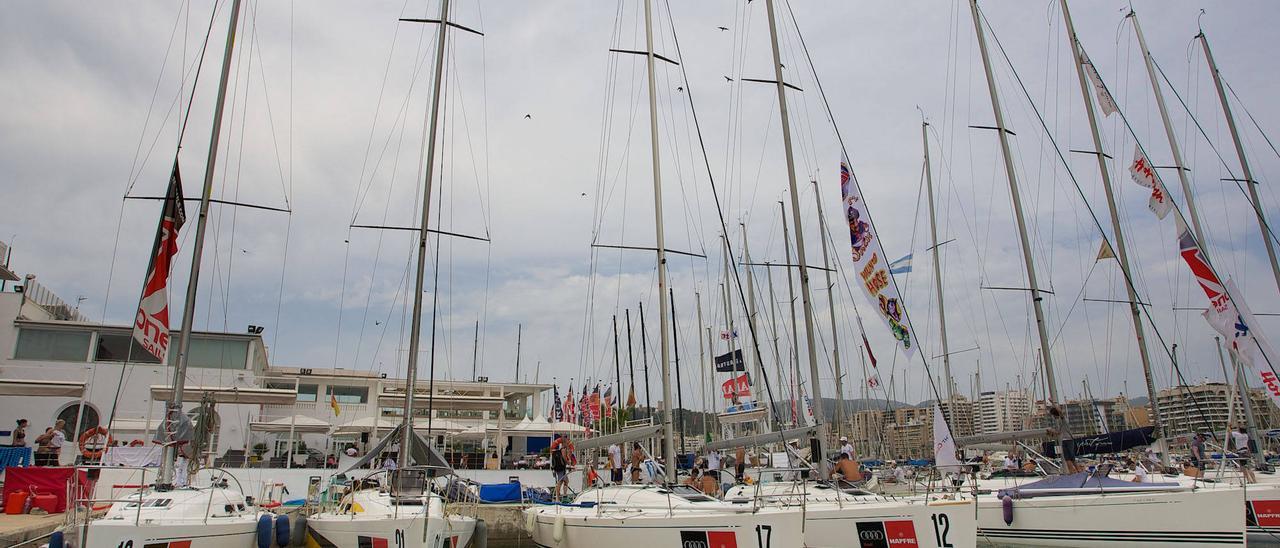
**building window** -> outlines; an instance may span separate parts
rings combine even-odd
[[[75,403],[61,410],[57,416],[57,420],[62,420],[66,422],[63,429],[69,443],[73,443],[88,429],[97,427],[99,424],[99,416],[97,410],[86,402],[83,408],[83,425],[77,425],[78,418],[80,417],[80,405]]]
[[[315,402],[317,399],[318,385],[312,384],[296,384],[297,392],[297,402]],[[266,388],[270,389],[285,390],[294,390],[295,386],[293,383],[283,382],[270,382],[266,384]]]
[[[331,397],[341,404],[363,404],[368,402],[368,387],[344,386],[327,386],[327,398]]]
[[[92,332],[85,331],[31,329],[22,328],[19,332],[13,359],[28,360],[70,361],[85,362]]]
[[[188,361],[188,367],[245,370],[248,357],[248,341],[239,340],[204,338],[197,336],[191,340]],[[171,351],[169,358],[170,365],[176,364],[178,351]]]
[[[160,363],[158,359],[144,348],[130,335],[108,334],[100,332],[95,352],[94,361],[101,362]]]

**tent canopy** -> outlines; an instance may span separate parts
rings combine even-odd
[[[400,418],[377,417],[365,417],[334,426],[332,434],[355,434],[372,431],[383,432],[398,428],[402,422]],[[446,419],[435,418],[431,419],[430,432],[439,433],[460,432],[467,429],[460,424]],[[418,432],[428,432],[428,424],[426,418],[414,418],[414,430]]]
[[[421,409],[483,411],[501,411],[505,401],[501,396],[472,396],[441,394],[430,396],[426,394],[415,394],[414,409]],[[405,404],[405,394],[384,392],[378,395],[378,406],[386,408],[403,408]]]

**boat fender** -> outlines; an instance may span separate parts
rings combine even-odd
[[[289,516],[285,515],[277,515],[275,518],[275,535],[276,545],[283,548],[287,548],[290,544],[291,532]]]
[[[297,518],[292,537],[290,546],[299,547],[304,546],[306,541],[305,534],[307,527],[307,519],[305,515],[299,514]]]
[[[474,531],[472,540],[469,548],[487,548],[487,525],[484,520],[477,520]]]
[[[48,548],[64,548],[64,533],[61,531],[54,531],[49,538]]]
[[[531,536],[535,533],[536,527],[536,512],[531,511],[525,513],[525,526],[527,531]]]
[[[1001,498],[1002,506],[1002,514],[1003,520],[1007,525],[1011,525],[1013,520],[1013,500],[1011,496],[1006,494]]]
[[[553,534],[553,539],[558,543],[564,539],[565,533],[565,524],[563,516],[557,516],[554,521]]]
[[[257,548],[271,548],[272,544],[273,530],[273,522],[271,514],[263,514],[258,519],[256,531],[256,544]]]

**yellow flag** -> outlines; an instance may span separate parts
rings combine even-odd
[[[340,407],[336,399],[336,395],[330,394],[330,405],[335,415],[336,416],[340,415]]]
[[[1100,260],[1107,259],[1112,259],[1117,258],[1108,242],[1105,240],[1103,240],[1100,249],[1096,258],[1095,262]]]

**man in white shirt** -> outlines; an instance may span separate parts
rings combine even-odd
[[[720,469],[721,459],[719,453],[715,451],[709,451],[706,457],[707,470],[712,471],[717,471]]]
[[[841,453],[847,455],[850,460],[855,460],[854,450],[853,446],[849,443],[848,438],[844,436],[840,436],[840,441],[841,445],[840,450]]]
[[[1134,475],[1134,482],[1141,483],[1150,483],[1148,470],[1143,463],[1140,461],[1135,464]]]
[[[1231,431],[1231,437],[1235,447],[1235,451],[1239,458],[1238,464],[1245,479],[1249,483],[1256,483],[1256,478],[1251,468],[1251,451],[1249,445],[1249,436],[1245,427],[1241,427],[1236,431]]]
[[[60,464],[60,451],[66,441],[65,427],[66,423],[65,420],[57,420],[55,424],[53,434],[49,442],[49,446],[52,457],[49,459],[54,467]]]
[[[609,463],[611,474],[611,482],[614,484],[623,484],[623,464],[621,447],[617,443],[609,445],[608,449]]]

